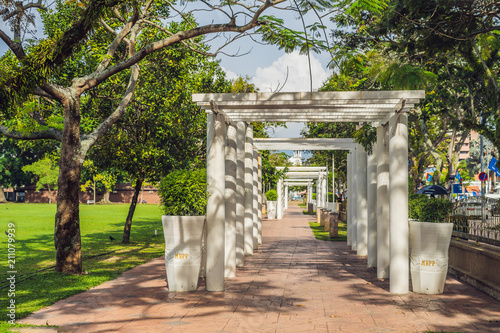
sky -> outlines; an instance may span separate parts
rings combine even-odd
[[[215,58],[221,61],[221,65],[230,80],[239,77],[249,77],[251,82],[262,92],[273,92],[278,90],[282,92],[307,92],[311,90],[310,76],[312,76],[312,91],[318,90],[333,72],[327,66],[331,59],[330,54],[325,52],[320,54],[310,53],[311,63],[311,70],[309,74],[308,55],[302,55],[297,51],[288,54],[272,45],[263,45],[250,39],[243,39],[236,42],[225,50],[225,54],[241,54],[241,56],[228,56],[224,54],[220,54]],[[300,133],[306,123],[288,122],[286,128],[280,127],[268,130],[270,137],[287,138],[296,138],[301,137]],[[297,30],[302,30],[301,22],[294,14],[288,13],[284,17],[287,26]],[[303,153],[303,158],[309,158],[311,154]],[[293,151],[285,151],[289,156],[293,155]],[[309,25],[314,18],[308,17]]]
[[[274,56],[271,63],[260,65],[258,61],[250,59],[246,62],[245,58],[259,58],[259,55],[270,56],[265,50],[253,50],[255,51],[241,58],[236,62],[232,59],[226,61],[225,57],[221,57],[221,65],[227,73],[227,78],[234,79],[239,76],[246,77],[250,77],[250,82],[254,84],[262,92],[271,92],[284,85],[280,92],[310,91],[310,82],[308,60],[306,55],[300,55],[297,50],[289,54],[283,53]],[[313,54],[311,54],[311,70],[313,82],[313,90],[320,88],[329,75],[324,64]],[[293,138],[300,137],[300,132],[305,123],[287,122],[287,128],[279,127],[269,131],[271,137]]]

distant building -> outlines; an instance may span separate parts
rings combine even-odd
[[[293,156],[288,159],[288,162],[292,164],[294,166],[301,166],[302,164],[302,152],[300,151],[294,151],[293,154]]]
[[[472,141],[479,141],[479,135],[477,132],[471,131],[469,135],[465,140],[460,150],[459,157],[459,162],[468,159],[470,156],[470,145]]]

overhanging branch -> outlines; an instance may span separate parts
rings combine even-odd
[[[58,130],[51,128],[41,131],[34,132],[30,133],[23,133],[9,129],[9,128],[0,124],[0,133],[7,137],[14,139],[25,140],[51,139],[56,140],[62,143],[62,132]]]

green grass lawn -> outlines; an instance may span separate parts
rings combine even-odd
[[[40,204],[10,203],[0,205],[0,264],[2,268],[0,286],[0,321],[5,321],[8,296],[8,288],[4,288],[7,275],[7,236],[4,232],[10,222],[15,223],[16,256],[15,267],[17,271],[16,282],[16,319],[22,318],[41,308],[115,278],[125,271],[164,254],[164,241],[161,220],[162,213],[159,205],[138,205],[135,212],[130,240],[131,244],[125,245],[121,243],[123,229],[129,205],[80,205],[80,221],[82,240],[83,270],[89,274],[79,276],[56,273],[50,267],[55,265],[54,232],[54,218],[56,210],[56,204]],[[159,231],[155,237],[155,229]],[[117,240],[111,241],[110,236]]]
[[[331,241],[347,241],[347,227],[346,223],[342,222],[339,222],[338,227],[338,237],[334,238],[330,238],[329,236],[329,232],[325,232],[323,226],[320,226],[320,224],[315,222],[309,222],[310,227],[312,230],[314,235],[318,240]]]

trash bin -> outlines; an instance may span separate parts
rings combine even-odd
[[[418,293],[427,294],[439,294],[443,293],[448,270],[448,253],[451,240],[453,225],[452,223],[437,223],[410,221],[410,244],[411,248],[410,267],[413,291]]]
[[[332,238],[337,238],[338,236],[338,226],[339,216],[339,212],[331,212],[330,214],[330,218],[329,237]]]
[[[267,215],[268,219],[276,219],[276,215],[277,201],[267,201]]]
[[[195,291],[198,286],[198,282],[202,260],[202,238],[205,221],[205,216],[167,216],[163,215],[162,219],[165,241],[165,263],[169,291]]]
[[[312,203],[308,203],[307,205],[308,209],[308,213],[309,215],[313,215],[314,209],[314,205]]]

